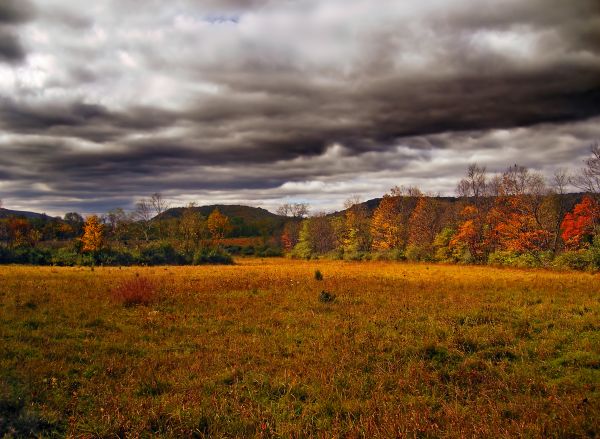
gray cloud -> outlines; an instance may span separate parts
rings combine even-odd
[[[524,0],[484,1],[475,9],[468,0],[405,2],[376,7],[366,0],[239,1],[199,2],[179,0],[171,2],[125,0],[96,3],[83,9],[77,0],[39,0],[34,4],[12,1],[0,6],[0,31],[9,37],[0,39],[0,59],[8,62],[0,74],[0,182],[0,195],[7,203],[62,211],[71,206],[92,212],[117,203],[128,207],[135,198],[159,190],[176,200],[245,201],[271,206],[284,199],[311,200],[323,207],[338,207],[343,196],[356,192],[375,197],[395,183],[418,183],[425,188],[450,194],[469,160],[508,165],[517,161],[547,173],[559,166],[578,167],[589,144],[600,135],[596,128],[600,114],[600,6],[594,1]]]

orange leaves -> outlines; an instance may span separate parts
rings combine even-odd
[[[370,229],[373,240],[372,245],[373,250],[384,251],[400,247],[404,242],[403,236],[405,227],[403,226],[401,217],[398,211],[398,207],[399,197],[385,195],[375,211],[371,220],[371,225]]]
[[[100,222],[98,216],[94,215],[88,217],[85,223],[84,228],[84,233],[81,239],[82,243],[82,251],[87,252],[94,252],[99,251],[102,247],[104,243],[104,226]]]
[[[491,227],[491,232],[488,239],[490,243],[497,246],[501,249],[516,252],[538,251],[543,250],[548,246],[551,237],[551,233],[543,228],[539,223],[535,216],[531,206],[526,197],[519,195],[513,196],[501,196],[496,199],[495,204],[488,217],[488,221]]]
[[[595,226],[598,222],[600,218],[600,207],[596,201],[589,196],[584,196],[581,202],[576,205],[572,212],[566,214],[561,226],[561,236],[566,245],[571,248],[577,248],[581,246],[586,235],[591,235]]]
[[[208,218],[207,222],[207,226],[212,237],[214,241],[221,240],[226,237],[225,236],[231,232],[232,228],[228,217],[220,213],[219,209],[214,209],[211,213]]]

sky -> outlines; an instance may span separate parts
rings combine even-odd
[[[380,196],[396,185],[418,185],[422,190],[450,196],[470,163],[482,164],[495,173],[517,163],[550,177],[559,167],[577,171],[600,136],[600,3],[595,0],[439,0],[398,1],[348,0],[97,0],[0,0],[0,197],[5,207],[59,215],[69,211],[101,213],[116,207],[131,208],[137,200],[159,191],[172,205],[225,203],[259,206],[273,210],[284,202],[308,202],[316,210],[336,210],[353,194],[368,199]]]

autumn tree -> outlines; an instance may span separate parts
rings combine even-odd
[[[180,219],[178,223],[178,233],[183,245],[184,251],[189,252],[198,247],[200,242],[207,234],[206,221],[195,208],[195,203],[191,203],[185,208],[184,208]]]
[[[442,230],[442,206],[438,199],[431,196],[419,196],[416,206],[409,219],[409,229],[408,244],[414,246],[427,250],[430,248],[436,236]]]
[[[289,221],[284,224],[282,233],[280,239],[281,244],[284,251],[289,252],[294,248],[298,241],[299,234],[300,228],[300,223],[297,221]]]
[[[488,245],[492,248],[517,252],[524,252],[544,250],[550,248],[552,242],[547,215],[548,211],[544,208],[548,193],[542,176],[518,165],[510,166],[503,174],[500,193],[495,199],[494,206],[488,215],[489,231],[487,238]]]
[[[372,239],[371,249],[381,251],[400,248],[404,247],[407,243],[409,231],[409,218],[416,205],[418,197],[422,196],[421,191],[415,187],[400,187],[396,186],[391,190],[389,194],[385,194],[373,214],[370,225],[370,232]]]
[[[306,259],[310,259],[314,251],[312,245],[311,239],[310,230],[309,220],[304,220],[301,224],[298,241],[294,247],[291,254],[294,257]]]
[[[33,227],[30,221],[25,218],[12,217],[8,219],[8,242],[10,247],[34,247],[41,237],[41,233]]]
[[[323,254],[334,250],[336,246],[336,239],[334,230],[329,217],[323,213],[317,213],[308,220],[312,249],[319,254]]]
[[[590,243],[596,227],[600,224],[600,204],[590,196],[584,196],[580,203],[575,205],[572,211],[566,214],[561,224],[562,238],[568,248],[579,248]]]
[[[354,196],[345,201],[345,209],[342,234],[339,240],[345,253],[354,254],[364,251],[368,251],[370,247],[370,237],[368,213],[358,197]]]
[[[95,215],[87,217],[84,227],[83,235],[81,239],[83,252],[96,252],[102,249],[104,242],[104,225],[100,221],[99,217]]]
[[[207,226],[213,240],[216,241],[222,240],[228,234],[231,232],[232,228],[228,217],[222,214],[218,209],[214,209],[209,216],[207,222]]]

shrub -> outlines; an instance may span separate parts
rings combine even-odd
[[[160,243],[158,244],[154,244],[144,248],[140,252],[140,258],[139,263],[150,265],[177,265],[185,263],[185,257],[174,249],[173,246],[167,243]]]
[[[329,303],[333,302],[336,298],[336,295],[335,295],[324,290],[320,293],[319,297],[319,301],[323,303]]]
[[[554,262],[554,267],[562,269],[583,270],[593,267],[593,253],[588,250],[579,250],[575,251],[568,251],[564,252],[555,258]]]
[[[148,305],[154,302],[157,297],[155,284],[149,279],[142,277],[134,277],[134,278],[121,282],[117,287],[112,290],[111,295],[114,300],[126,306],[144,305]]]
[[[219,264],[228,265],[233,264],[232,256],[222,250],[214,248],[212,249],[202,248],[195,253],[193,259],[193,265],[215,264]]]
[[[79,264],[79,256],[76,251],[65,247],[64,248],[60,248],[55,251],[51,258],[51,264],[59,266],[73,266]]]
[[[317,281],[321,281],[323,280],[323,276],[320,270],[317,269],[314,274],[314,276]]]
[[[488,257],[488,264],[491,265],[512,267],[525,268],[530,268],[541,267],[547,258],[547,254],[535,253],[519,253],[507,251],[497,251],[492,253]]]
[[[418,246],[413,244],[411,244],[406,247],[405,254],[406,259],[410,261],[416,262],[421,261],[429,261],[432,259],[430,250],[422,246]]]

